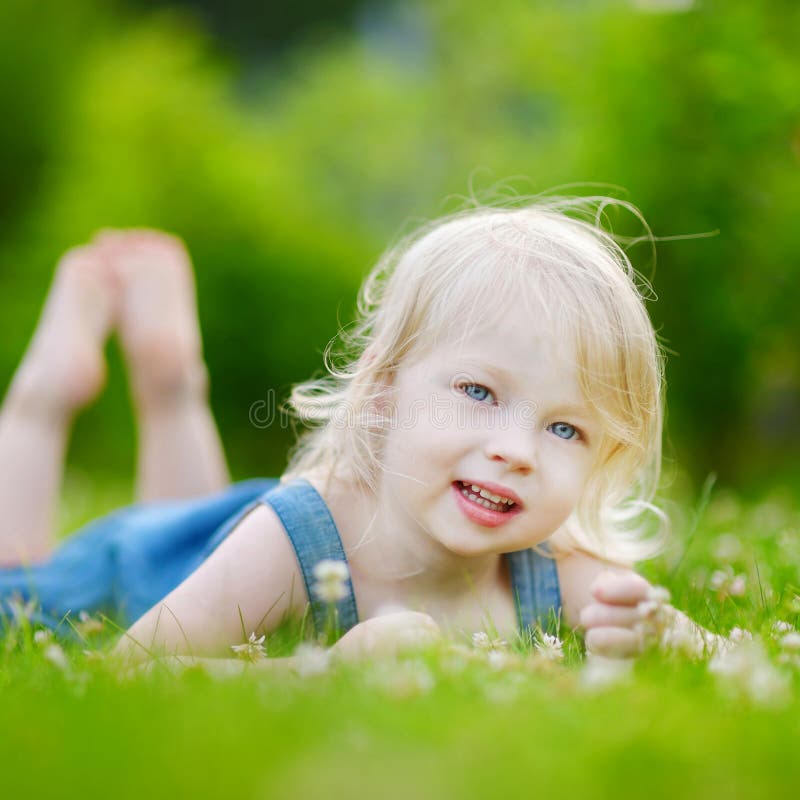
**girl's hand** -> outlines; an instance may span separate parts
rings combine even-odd
[[[346,661],[356,661],[367,657],[393,655],[404,650],[421,648],[432,644],[441,639],[441,631],[437,623],[428,614],[412,611],[398,611],[369,619],[352,627],[331,649],[336,657]]]
[[[613,658],[624,658],[636,655],[641,651],[643,645],[642,636],[638,626],[642,619],[638,604],[650,599],[652,587],[644,578],[632,572],[618,573],[608,571],[600,574],[591,585],[590,590],[595,601],[582,609],[580,616],[581,625],[586,629],[585,639],[587,652]]]

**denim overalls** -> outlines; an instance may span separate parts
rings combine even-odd
[[[325,501],[307,481],[298,478],[282,485],[277,479],[255,479],[234,484],[222,492],[208,497],[130,506],[110,514],[86,526],[57,549],[48,561],[31,566],[0,569],[0,626],[20,612],[20,607],[33,598],[37,606],[24,612],[34,625],[44,625],[69,638],[73,634],[65,616],[77,617],[80,611],[102,612],[128,626],[190,575],[250,511],[262,502],[273,507],[288,534],[302,572],[310,604],[311,617],[318,632],[324,631],[330,608],[314,594],[314,566],[323,559],[347,562],[340,536]],[[521,633],[525,634],[538,625],[555,633],[560,616],[561,600],[555,561],[531,549],[507,554]],[[359,622],[355,595],[348,581],[348,595],[336,603],[339,633],[344,633]]]

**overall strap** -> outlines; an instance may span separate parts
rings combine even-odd
[[[261,497],[261,502],[267,503],[275,510],[287,533],[296,555],[303,577],[310,604],[315,631],[319,634],[325,633],[335,608],[335,625],[340,636],[358,623],[358,613],[351,581],[346,581],[347,594],[343,599],[331,604],[317,597],[314,588],[317,581],[314,575],[314,568],[320,561],[327,560],[339,561],[347,565],[347,560],[338,530],[325,501],[306,479],[296,478],[269,491]]]
[[[548,633],[557,634],[561,615],[561,597],[555,560],[531,548],[506,554],[509,564],[511,578],[520,629],[523,636],[529,636],[537,627]],[[546,546],[539,546],[546,550]]]

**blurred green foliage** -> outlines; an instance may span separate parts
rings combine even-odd
[[[515,189],[527,193],[576,182],[614,184],[641,209],[657,237],[720,231],[717,236],[660,243],[654,281],[659,300],[650,310],[671,355],[668,362],[669,431],[675,459],[699,478],[714,470],[727,482],[743,482],[793,468],[800,441],[800,315],[795,313],[800,255],[800,107],[799,6],[790,0],[767,0],[763,3],[698,1],[688,13],[644,13],[629,2],[439,1],[374,4],[351,33],[297,45],[267,68],[246,70],[220,51],[187,10],[150,13],[102,0],[7,0],[0,9],[0,272],[0,382],[6,384],[31,333],[58,254],[105,226],[156,226],[180,234],[193,252],[215,410],[237,475],[279,473],[292,432],[277,427],[261,430],[249,423],[249,406],[322,367],[321,351],[340,323],[351,318],[357,284],[383,248],[410,220],[450,211],[454,197],[516,175]],[[110,391],[78,426],[73,459],[87,467],[121,471],[132,457],[133,437],[118,357],[112,349]],[[646,275],[654,272],[648,249],[639,246],[631,253]]]
[[[131,5],[143,9],[170,7],[188,8],[201,19],[203,23],[215,36],[217,43],[236,52],[237,57],[251,63],[265,64],[280,56],[299,41],[313,36],[318,39],[347,30],[357,18],[361,8],[368,4],[363,0],[302,0],[292,3],[266,3],[261,0],[127,0]]]

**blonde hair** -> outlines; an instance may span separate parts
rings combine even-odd
[[[648,557],[660,550],[666,533],[665,516],[652,502],[658,484],[661,461],[663,358],[643,301],[651,295],[648,283],[638,276],[621,246],[599,223],[610,204],[622,206],[641,220],[648,239],[653,239],[636,209],[624,202],[602,198],[546,198],[519,207],[475,207],[422,226],[388,249],[368,276],[359,291],[357,319],[351,331],[342,330],[324,353],[328,376],[295,386],[288,401],[290,412],[312,428],[303,433],[293,451],[283,480],[298,476],[343,476],[375,491],[380,477],[381,389],[405,360],[421,355],[435,343],[486,320],[498,320],[511,303],[527,302],[532,322],[574,342],[580,384],[588,403],[604,423],[604,434],[596,462],[574,514],[549,540],[556,552],[579,549],[608,560],[626,563]]]

